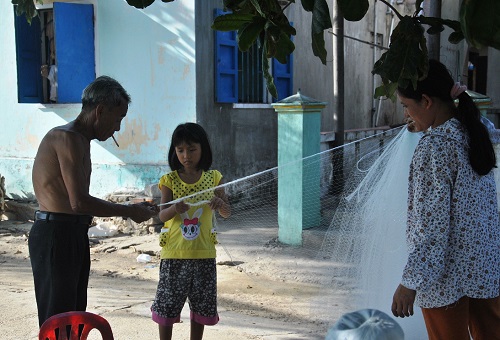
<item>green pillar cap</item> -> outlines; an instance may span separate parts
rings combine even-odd
[[[271,104],[275,109],[298,108],[305,108],[309,109],[314,108],[320,109],[324,108],[327,104],[326,102],[321,102],[315,99],[305,96],[301,94],[299,89],[296,94],[283,99],[276,103]]]

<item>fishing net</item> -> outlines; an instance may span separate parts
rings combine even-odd
[[[391,315],[390,308],[393,293],[399,282],[406,258],[405,228],[406,218],[407,180],[411,156],[420,136],[400,127],[292,162],[222,185],[231,202],[232,214],[226,219],[218,217],[213,221],[217,231],[217,263],[240,272],[246,279],[238,282],[223,284],[219,291],[220,296],[229,300],[258,287],[263,299],[257,297],[254,302],[262,313],[255,312],[255,305],[248,309],[262,317],[283,318],[290,322],[308,322],[324,330],[343,314],[364,308],[375,308]],[[405,318],[401,324],[406,333],[418,339],[425,337],[425,328],[421,324],[414,330]],[[192,204],[206,204],[206,193],[201,192],[183,199]],[[421,319],[414,317],[409,323],[420,323]]]

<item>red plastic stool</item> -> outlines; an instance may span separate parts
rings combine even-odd
[[[111,328],[107,320],[100,316],[89,312],[79,311],[73,311],[55,315],[46,320],[42,325],[39,332],[39,340],[86,340],[91,330],[95,329],[99,330],[102,336],[103,340],[114,340]],[[70,329],[69,335],[67,331],[68,325]],[[56,330],[59,329],[59,335],[57,336]],[[81,334],[79,334],[82,326]]]

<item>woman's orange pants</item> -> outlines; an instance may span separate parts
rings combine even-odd
[[[436,308],[421,308],[430,340],[470,340],[471,336],[473,340],[500,340],[500,296],[492,299],[476,299],[467,297],[463,297],[454,304],[447,306]]]

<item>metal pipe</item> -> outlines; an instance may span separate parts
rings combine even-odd
[[[377,17],[376,12],[377,14],[376,6],[377,0],[374,1],[373,12],[373,40],[375,45],[377,44],[377,22],[376,24]],[[375,127],[377,123],[375,119],[376,117],[376,100],[372,94],[372,104],[371,127]],[[373,95],[375,93],[376,85],[376,81],[375,74],[372,74],[372,91]],[[374,66],[377,60],[377,49],[374,45],[373,50],[373,64]]]

